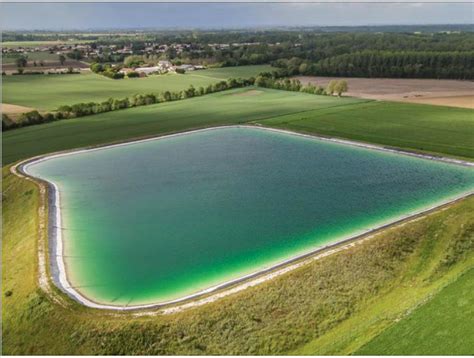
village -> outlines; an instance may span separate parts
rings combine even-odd
[[[81,44],[70,45],[66,44],[58,44],[33,47],[2,47],[2,55],[4,59],[11,59],[5,62],[3,68],[3,74],[17,74],[40,73],[44,72],[48,74],[75,73],[90,70],[90,65],[94,63],[107,63],[121,74],[126,75],[133,73],[138,73],[138,77],[145,77],[152,74],[181,73],[207,68],[199,64],[183,63],[179,60],[172,63],[169,59],[169,52],[178,54],[191,49],[191,44],[173,44],[169,45],[163,44],[147,43],[143,49],[132,44],[123,46],[115,45]],[[132,65],[122,64],[129,57],[143,57],[143,63]],[[224,48],[230,46],[227,44],[215,44],[213,48]]]

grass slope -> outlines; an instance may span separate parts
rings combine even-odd
[[[447,107],[374,101],[356,105],[339,107],[283,116],[258,122],[264,125],[308,133],[314,133],[403,148],[467,158],[474,158],[474,111],[469,109],[453,108]]]
[[[178,91],[188,88],[192,83],[196,88],[221,81],[231,77],[249,78],[272,68],[266,65],[221,68],[190,72],[183,75],[171,74],[156,76],[150,76],[146,78],[139,78],[116,80],[92,73],[87,73],[79,75],[45,75],[3,76],[3,103],[14,104],[45,110],[54,110],[63,105],[84,102],[97,102],[104,101],[110,98],[121,98],[139,93],[156,93],[164,91]]]
[[[158,104],[74,119],[66,120],[8,131],[3,134],[3,162],[7,163],[39,154],[139,137],[170,133],[188,129],[246,122],[301,111],[360,102],[361,100],[345,98],[343,99],[267,89],[258,89],[259,92],[249,92],[248,88],[222,92],[186,100]]]
[[[132,316],[128,314],[111,314],[82,307],[72,302],[61,305],[54,302],[37,288],[37,214],[39,199],[38,190],[32,182],[22,180],[10,174],[8,168],[3,168],[3,225],[2,258],[3,265],[2,292],[3,354],[234,354],[337,353],[353,353],[435,293],[473,266],[472,233],[474,229],[474,198],[470,198],[421,220],[385,231],[370,241],[312,263],[279,278],[210,304],[168,316]],[[472,324],[471,317],[463,315],[456,324],[465,325]]]
[[[474,304],[474,269],[472,269],[459,279],[445,288],[429,302],[404,319],[387,330],[356,352],[356,354],[367,355],[461,355],[471,355],[474,351]]]

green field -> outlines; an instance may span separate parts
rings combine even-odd
[[[360,103],[350,106],[332,108],[278,117],[258,122],[264,125],[287,129],[294,131],[319,134],[344,138],[402,148],[466,158],[474,158],[474,111],[470,109],[376,101],[360,104]]]
[[[23,128],[3,133],[3,162],[7,163],[39,154],[139,137],[156,135],[203,127],[240,123],[278,116],[283,114],[362,102],[362,100],[347,98],[336,98],[267,89],[259,89],[257,93],[244,88],[194,98],[188,100],[176,101],[112,112]]]
[[[470,198],[426,218],[400,227],[387,230],[370,241],[307,265],[286,275],[218,301],[190,310],[166,316],[132,316],[128,313],[111,315],[105,312],[85,308],[67,299],[60,293],[53,293],[52,298],[39,289],[37,281],[38,219],[39,192],[32,182],[17,178],[5,167],[3,171],[2,309],[3,335],[2,354],[141,354],[146,355],[197,354],[344,354],[353,353],[391,326],[395,321],[408,315],[411,310],[473,266],[473,247],[460,251],[459,247],[466,247],[466,238],[472,237],[474,198]],[[465,327],[472,323],[472,316],[461,315],[454,324]],[[467,352],[456,347],[449,353]],[[427,322],[425,317],[419,323]]]
[[[406,318],[394,325],[356,352],[356,354],[367,355],[461,355],[471,355],[474,351],[474,340],[468,337],[474,337],[474,326],[473,322],[474,316],[474,270],[473,268],[456,281],[445,288],[430,301]],[[473,243],[471,236],[471,249]]]
[[[144,78],[139,78],[116,80],[92,73],[65,76],[51,75],[3,76],[3,103],[19,105],[45,110],[55,110],[61,105],[85,102],[97,102],[104,101],[110,98],[123,98],[134,94],[155,93],[166,91],[178,91],[188,88],[192,83],[196,88],[208,85],[232,77],[248,78],[256,75],[261,72],[271,70],[271,66],[257,65],[201,70],[187,73],[183,75],[174,74],[151,76]]]
[[[41,69],[41,66],[39,66],[39,60],[48,61],[53,61],[58,62],[59,56],[54,53],[52,54],[48,52],[32,52],[27,54],[28,65],[27,70]],[[15,64],[16,59],[20,57],[20,54],[3,54],[2,60],[4,64]],[[36,67],[33,66],[33,61],[38,61],[38,66]]]

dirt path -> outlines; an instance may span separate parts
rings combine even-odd
[[[304,84],[310,83],[324,87],[332,80],[338,80],[343,79],[348,82],[349,90],[346,95],[355,97],[382,100],[406,102],[469,108],[474,108],[474,81],[448,80],[424,79],[395,79],[373,78],[346,78],[326,77],[304,76],[296,76]]]

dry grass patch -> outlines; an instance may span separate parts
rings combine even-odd
[[[24,106],[9,104],[2,103],[1,105],[1,109],[2,113],[8,115],[11,119],[16,120],[24,113],[36,110],[35,108],[28,107]]]

